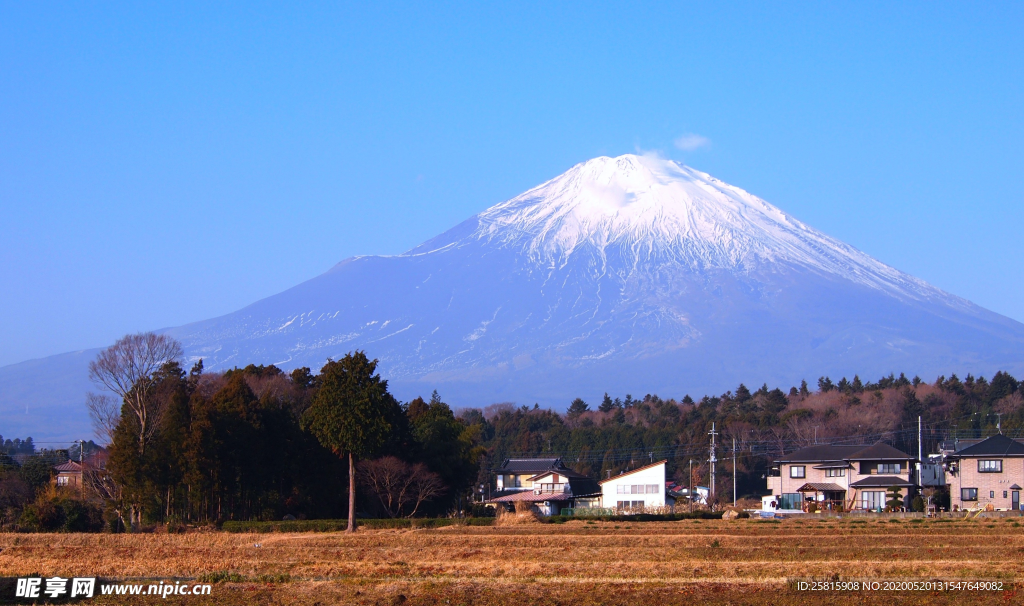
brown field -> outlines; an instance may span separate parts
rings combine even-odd
[[[269,534],[186,533],[182,535],[0,534],[0,576],[98,576],[116,579],[218,579],[211,597],[136,598],[134,603],[229,604],[461,604],[510,606],[514,604],[659,604],[728,603],[736,604],[857,603],[918,604],[1021,603],[1024,593],[1015,583],[1024,579],[1024,530],[1017,518],[967,521],[853,520],[792,520],[769,522],[756,520],[637,523],[576,522],[512,527],[452,527],[424,530],[361,531],[350,537],[342,533]],[[806,577],[889,580],[903,579],[1002,580],[1007,592],[806,593],[795,590],[793,580]],[[87,603],[115,603],[114,598],[97,598]]]

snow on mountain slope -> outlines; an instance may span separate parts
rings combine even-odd
[[[563,267],[573,254],[593,254],[605,261],[612,252],[623,262],[615,271],[635,271],[653,263],[675,262],[696,271],[723,269],[745,272],[787,264],[797,264],[901,296],[916,298],[935,298],[956,305],[966,303],[806,225],[759,198],[694,169],[654,156],[624,155],[616,158],[600,157],[575,166],[567,172],[512,199],[491,207],[476,217],[480,226],[467,238],[477,238],[518,249],[540,267]],[[410,252],[417,255],[425,252],[422,246]]]
[[[628,155],[592,159],[521,195],[490,208],[402,255],[347,258],[320,276],[225,316],[171,329],[193,361],[201,358],[209,371],[253,363],[319,369],[326,360],[360,348],[376,359],[398,398],[407,399],[438,389],[455,406],[483,406],[500,400],[562,408],[577,396],[593,401],[603,393],[657,393],[665,397],[723,392],[740,382],[788,386],[823,375],[875,377],[895,371],[932,377],[952,372],[990,375],[1000,369],[1024,375],[1024,325],[930,286],[804,224],[757,197],[690,168],[658,158]],[[0,424],[10,433],[48,435],[46,419],[25,412],[69,409],[66,417],[87,428],[82,402],[86,385],[82,355],[0,368]],[[64,369],[70,378],[55,392],[53,376],[39,375],[45,369]]]

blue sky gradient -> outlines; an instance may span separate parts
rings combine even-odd
[[[472,215],[594,156],[656,150],[764,198],[803,221],[952,293],[1023,321],[1024,139],[1024,4],[913,3],[701,4],[339,4],[201,3],[68,5],[4,2],[0,11],[0,364],[107,344],[127,332],[173,326],[226,313],[315,276],[349,255],[401,253]]]

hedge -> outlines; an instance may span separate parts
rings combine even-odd
[[[347,519],[329,519],[324,520],[262,521],[227,521],[222,524],[222,530],[234,533],[302,532],[333,532],[347,530]],[[398,519],[360,519],[356,521],[359,527],[371,529],[390,529],[435,528],[453,525],[488,526],[494,524],[495,518],[424,518],[408,519],[400,518]]]
[[[568,521],[577,520],[616,522],[653,522],[674,521],[692,519],[702,519],[706,520],[722,518],[723,512],[712,512],[702,511],[691,513],[661,514],[642,514],[591,516],[550,516],[546,521],[553,523],[563,523]]]

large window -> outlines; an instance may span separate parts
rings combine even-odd
[[[806,478],[806,470],[805,466],[790,466],[790,478]]]
[[[841,468],[826,469],[826,477],[844,477],[846,470]]]
[[[978,501],[978,488],[961,488],[961,501]]]
[[[802,493],[786,493],[777,499],[778,509],[786,509],[795,510],[801,509],[802,505],[803,497]]]
[[[862,508],[870,510],[875,510],[885,506],[885,491],[866,491],[861,493],[861,504]]]
[[[901,474],[901,465],[898,463],[879,463],[877,467],[877,474]]]
[[[1002,460],[978,460],[978,473],[1002,473]]]
[[[618,510],[629,509],[641,509],[645,507],[645,501],[618,501],[616,506]]]

